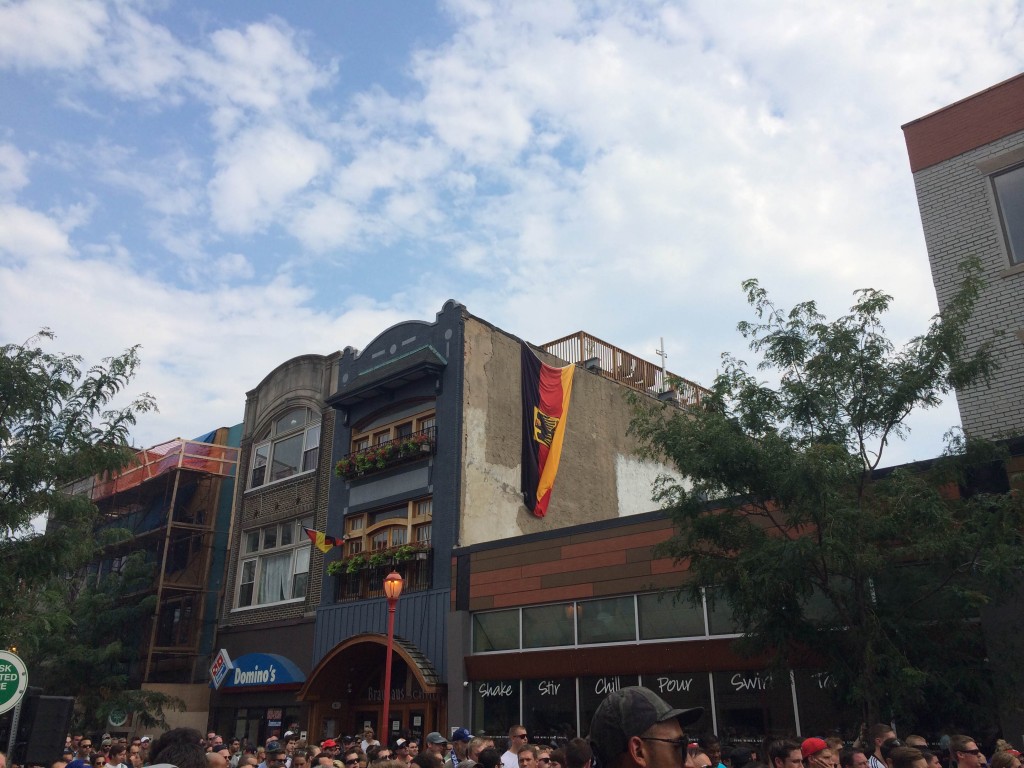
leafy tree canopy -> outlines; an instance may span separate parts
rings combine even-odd
[[[668,460],[686,480],[661,478],[654,497],[672,510],[677,529],[661,553],[689,563],[688,595],[726,601],[745,636],[737,645],[740,651],[768,656],[776,668],[809,667],[829,671],[839,697],[860,710],[853,716],[871,723],[894,716],[902,722],[971,720],[993,698],[980,666],[978,613],[994,598],[1017,583],[1024,558],[1018,534],[1024,524],[1024,511],[1017,495],[1009,492],[999,447],[951,435],[945,454],[927,465],[880,471],[886,444],[907,434],[906,418],[916,409],[934,407],[951,389],[986,380],[996,364],[990,343],[968,350],[965,328],[982,286],[977,263],[966,262],[960,292],[920,337],[897,349],[881,325],[892,298],[876,290],[860,290],[848,314],[829,322],[810,301],[784,312],[755,280],[743,284],[755,317],[738,328],[762,361],[755,368],[728,353],[705,409],[685,414],[636,397],[633,427],[649,455]],[[984,475],[997,479],[981,487],[974,480]],[[771,383],[758,378],[757,370],[771,375]]]
[[[133,459],[128,433],[139,414],[155,408],[154,400],[146,393],[119,408],[111,404],[131,381],[139,363],[137,346],[84,371],[80,356],[49,352],[40,345],[54,335],[46,329],[25,343],[0,346],[0,562],[0,647],[22,646],[30,641],[25,632],[52,629],[58,619],[41,608],[48,596],[47,585],[54,575],[71,575],[94,555],[93,530],[98,510],[87,496],[74,493],[74,483],[101,473],[117,471]],[[48,521],[45,535],[34,528],[33,522],[44,515]]]

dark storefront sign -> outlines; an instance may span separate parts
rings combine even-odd
[[[768,673],[755,671],[675,672],[660,674],[595,676],[533,680],[476,681],[472,683],[473,717],[472,730],[502,737],[511,723],[523,723],[532,735],[544,742],[586,733],[596,708],[608,694],[623,687],[640,684],[656,692],[671,705],[683,709],[702,706],[705,710],[700,720],[688,727],[688,735],[698,736],[715,732],[724,740],[741,741],[773,735],[826,732],[834,723],[855,722],[835,706],[827,675],[804,670],[784,675],[779,684]],[[795,700],[802,715],[798,724]]]

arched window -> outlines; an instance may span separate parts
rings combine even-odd
[[[319,414],[308,408],[294,408],[275,420],[260,442],[256,443],[253,447],[249,488],[254,488],[302,473],[317,469],[321,426]]]

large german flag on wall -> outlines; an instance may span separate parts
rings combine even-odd
[[[570,365],[559,369],[541,362],[525,342],[521,342],[521,362],[523,417],[522,462],[522,488],[526,507],[538,517],[545,517],[560,459],[575,367]]]

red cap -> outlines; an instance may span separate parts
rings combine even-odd
[[[337,747],[337,742],[333,739],[325,739],[321,744],[321,748],[333,748]]]
[[[816,737],[812,737],[803,741],[801,745],[801,753],[803,758],[805,759],[823,750],[828,748],[828,744],[823,739]]]

